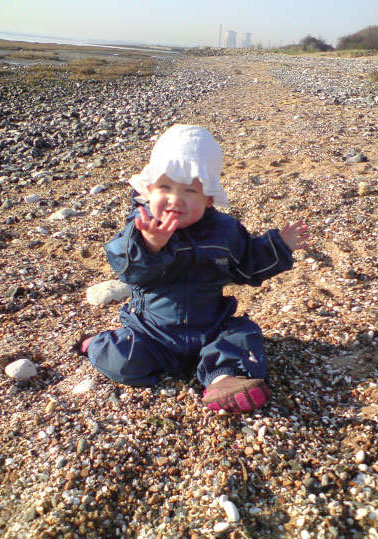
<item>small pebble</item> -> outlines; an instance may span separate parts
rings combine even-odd
[[[38,194],[32,194],[25,197],[24,200],[27,203],[34,203],[38,201],[39,201],[40,198]]]
[[[357,464],[361,464],[364,463],[366,457],[365,452],[364,450],[360,450],[356,453],[355,457],[355,461]]]
[[[87,442],[82,438],[80,438],[77,443],[77,446],[76,451],[78,455],[82,453],[83,453],[87,446]]]
[[[176,390],[172,388],[170,389],[162,389],[160,392],[161,395],[164,396],[168,397],[172,397],[176,395]]]
[[[48,414],[52,413],[57,407],[58,404],[56,400],[52,399],[50,399],[46,406],[45,411]]]
[[[162,466],[166,465],[169,461],[168,457],[157,457],[155,461],[157,465],[158,466]]]
[[[58,456],[55,462],[57,468],[62,468],[67,464],[67,460],[66,457],[61,455],[62,456]]]
[[[358,185],[358,192],[359,196],[363,196],[369,193],[369,186],[367,182],[361,181]]]
[[[91,427],[90,432],[91,435],[94,435],[100,432],[101,428],[99,423],[95,422],[94,422]]]
[[[45,228],[43,227],[38,227],[37,226],[36,231],[39,233],[43,235],[49,235],[49,231]]]
[[[357,520],[361,520],[367,517],[369,513],[369,509],[366,507],[362,507],[358,508],[355,515],[355,519]]]

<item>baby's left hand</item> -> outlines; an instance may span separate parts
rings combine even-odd
[[[308,228],[306,224],[302,221],[298,221],[292,224],[288,222],[280,232],[280,236],[284,242],[290,249],[292,251],[299,249],[303,249],[307,247],[307,241],[309,237]]]

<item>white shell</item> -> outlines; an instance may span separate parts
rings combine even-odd
[[[48,219],[50,221],[62,220],[67,218],[71,216],[75,216],[77,212],[69,208],[62,208],[49,216]]]
[[[99,184],[91,188],[90,193],[91,195],[99,193],[105,190],[106,190],[106,186],[102,184]]]
[[[266,425],[264,425],[260,427],[258,431],[258,436],[257,436],[260,441],[264,440],[267,430],[267,429]]]
[[[222,495],[218,498],[218,502],[219,506],[223,508],[224,507],[224,503],[228,501],[228,500],[227,496],[223,494],[224,495]]]
[[[215,524],[213,529],[215,533],[222,533],[227,532],[230,528],[230,524],[227,522],[220,522],[216,524]]]
[[[237,522],[240,520],[240,516],[237,508],[233,502],[227,500],[223,505],[223,508],[225,511],[229,522]]]

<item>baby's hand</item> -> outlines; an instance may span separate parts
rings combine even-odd
[[[288,222],[280,232],[280,235],[285,244],[289,247],[291,251],[298,249],[303,249],[307,247],[307,241],[309,237],[309,234],[307,230],[307,225],[302,222],[304,221],[298,221],[292,224]]]
[[[146,211],[142,206],[139,209],[141,217],[135,219],[135,226],[141,233],[148,249],[154,252],[160,251],[168,242],[170,238],[177,228],[178,222],[176,218],[171,214],[161,223],[155,218],[150,218]]]

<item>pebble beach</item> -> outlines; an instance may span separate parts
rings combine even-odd
[[[261,537],[283,539],[378,538],[378,348],[378,143],[378,84],[372,75],[378,73],[378,57],[346,58],[288,56],[257,51],[223,55],[209,53],[158,59],[151,76],[132,75],[112,80],[71,80],[62,73],[59,80],[27,84],[22,66],[11,65],[12,79],[0,79],[0,312],[2,343],[0,354],[0,467],[0,534],[7,539],[87,538],[164,539],[239,539]],[[145,165],[157,135],[177,122],[201,124],[212,132],[224,150],[223,184],[229,196],[229,211],[255,234],[300,218],[308,223],[312,238],[308,250],[297,254],[294,269],[265,283],[259,288],[228,286],[226,292],[239,300],[238,314],[246,313],[263,328],[272,398],[265,408],[244,416],[212,412],[201,405],[202,389],[193,372],[183,379],[163,378],[155,388],[131,388],[113,383],[98,373],[74,348],[80,336],[118,325],[122,298],[98,304],[87,296],[90,286],[116,279],[105,259],[103,245],[122,227],[130,205],[128,179]]]

